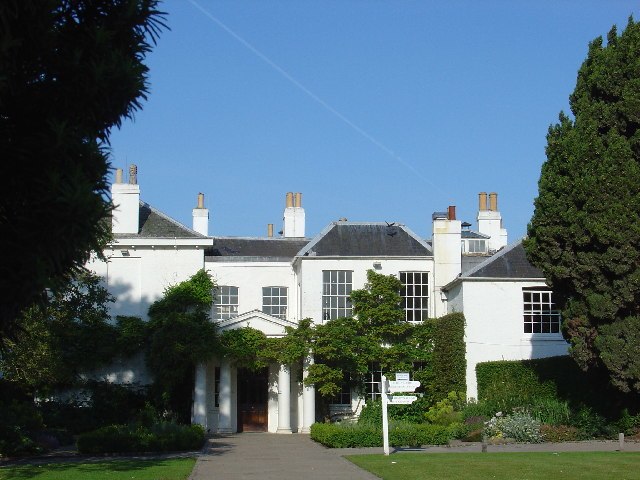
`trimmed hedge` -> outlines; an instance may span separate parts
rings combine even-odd
[[[466,394],[466,346],[464,338],[465,328],[465,317],[461,312],[448,314],[433,320],[434,324],[433,337],[434,344],[433,355],[433,383],[431,387],[435,393],[434,400],[440,400],[447,397],[448,393],[454,391]]]
[[[315,441],[330,448],[380,447],[383,443],[382,432],[381,428],[370,425],[346,424],[315,423],[311,427],[311,438]],[[389,437],[390,446],[400,447],[404,446],[437,445],[446,444],[453,436],[455,428],[424,424],[417,424],[402,423],[390,426]]]
[[[156,452],[195,450],[200,449],[204,442],[204,429],[199,425],[183,425],[167,422],[161,422],[150,427],[126,425],[113,425],[104,427],[80,436],[77,442],[78,451],[85,454],[108,453]]]
[[[478,401],[491,404],[499,410],[504,409],[508,410],[514,406],[524,406],[533,404],[541,399],[548,398],[568,402],[571,407],[578,408],[584,406],[592,408],[601,413],[613,418],[617,417],[621,409],[626,406],[635,413],[638,409],[637,397],[626,395],[610,387],[607,380],[589,372],[583,372],[570,356],[558,356],[537,359],[514,361],[499,361],[480,363],[476,366],[476,372],[478,387]]]

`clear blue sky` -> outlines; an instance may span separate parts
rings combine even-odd
[[[393,221],[405,223],[422,237],[431,236],[431,213],[456,204],[459,218],[476,226],[477,192],[499,192],[499,207],[511,241],[523,236],[532,213],[548,128],[567,105],[590,40],[607,33],[614,23],[622,31],[630,14],[640,19],[640,7],[636,1],[547,0],[537,1],[327,1],[167,0],[163,5],[171,31],[165,31],[147,62],[150,68],[150,95],[141,112],[111,135],[113,167],[138,164],[142,199],[189,226],[198,191],[205,193],[210,215],[210,234],[229,236],[265,236],[268,222],[280,230],[286,191],[302,192],[308,236],[314,236],[327,224],[344,216],[353,221]]]

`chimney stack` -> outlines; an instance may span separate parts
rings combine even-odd
[[[432,215],[433,223],[433,230],[432,242],[434,261],[434,286],[437,293],[441,288],[456,278],[461,272],[461,221],[456,220],[455,206],[449,206],[447,212],[436,212]],[[447,313],[447,306],[445,298],[436,298],[434,301],[434,315],[438,317]]]
[[[209,210],[205,208],[204,203],[204,194],[199,192],[197,199],[197,207],[192,210],[192,217],[193,221],[192,225],[192,229],[197,232],[208,237]]]
[[[488,241],[490,251],[496,251],[507,245],[508,239],[507,232],[502,225],[502,218],[498,208],[497,193],[491,192],[488,196],[488,206],[487,203],[487,194],[483,192],[479,194],[479,209],[477,218],[478,224],[478,231],[490,237]]]
[[[283,237],[305,237],[305,213],[302,207],[302,193],[298,193],[288,192],[286,195],[286,205],[283,217]]]
[[[139,230],[140,189],[137,183],[137,166],[132,164],[129,168],[129,180],[127,184],[123,183],[123,173],[122,169],[116,169],[115,181],[112,185],[111,190],[112,203],[114,207],[112,214],[112,233],[125,234],[137,234]]]

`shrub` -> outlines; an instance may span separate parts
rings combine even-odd
[[[558,442],[575,441],[580,439],[580,433],[577,428],[565,425],[541,425],[540,432],[544,440],[548,442]]]
[[[535,400],[529,408],[530,414],[540,422],[544,424],[555,425],[566,425],[570,424],[571,412],[568,402],[552,398],[540,398],[542,399]]]
[[[429,423],[446,426],[455,423],[459,423],[464,419],[461,411],[465,404],[465,393],[449,392],[446,398],[438,402],[427,411],[424,415],[425,418]]]
[[[496,413],[502,410],[498,409],[494,409],[494,405],[492,403],[485,401],[480,401],[470,400],[465,406],[462,411],[462,415],[465,422],[471,418],[476,418],[483,417],[485,421],[492,417]]]
[[[382,429],[371,425],[316,423],[311,426],[310,436],[313,440],[321,444],[330,448],[376,447],[382,445]]]
[[[596,412],[590,407],[582,407],[572,415],[571,421],[571,425],[578,428],[582,439],[587,439],[597,437],[605,436],[609,433],[607,429],[607,423],[605,418]]]
[[[388,409],[389,420],[404,421],[412,423],[422,423],[424,420],[424,415],[429,405],[427,399],[423,397],[419,397],[416,401],[408,405],[394,405]],[[363,425],[369,425],[381,427],[382,423],[382,405],[381,400],[367,402],[363,408],[358,418],[357,423]]]
[[[608,379],[600,376],[602,372],[583,372],[570,356],[559,356],[538,359],[511,361],[500,361],[479,363],[476,367],[478,387],[478,399],[480,403],[488,402],[499,411],[510,412],[514,407],[531,406],[540,398],[549,398],[567,402],[570,408],[576,409],[586,405],[599,414],[614,418],[618,418],[621,408],[626,406],[634,413],[638,413],[638,395],[621,393],[610,385]]]
[[[330,448],[376,447],[383,445],[382,429],[371,425],[353,424],[339,424],[317,423],[311,426],[311,438],[315,441]],[[453,429],[437,425],[415,424],[404,422],[398,422],[390,426],[389,439],[390,445],[399,447],[403,446],[436,445],[446,444],[453,435]]]
[[[81,435],[78,439],[77,446],[80,453],[90,454],[103,453],[119,453],[165,451],[194,450],[200,448],[204,441],[204,429],[198,425],[183,425],[167,422],[161,422],[149,428],[141,425],[113,425],[100,428],[94,431]]]
[[[540,433],[541,424],[528,413],[516,412],[509,415],[502,415],[498,413],[486,424],[484,432],[488,437],[496,439],[512,439],[517,442],[521,442],[538,443],[542,441],[542,436]]]
[[[618,432],[626,433],[624,435],[635,435],[639,432],[640,428],[640,413],[634,416],[630,415],[628,410],[624,409],[621,414],[620,418],[616,421],[614,426]]]

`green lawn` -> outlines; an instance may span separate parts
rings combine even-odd
[[[78,463],[54,463],[43,465],[29,465],[0,467],[0,480],[25,480],[29,479],[44,480],[132,480],[185,480],[190,475],[196,460],[190,457],[184,459],[148,460],[120,460]]]
[[[362,468],[369,471],[385,480],[455,480],[486,480],[549,480],[556,479],[567,480],[578,479],[582,480],[601,479],[629,480],[640,479],[640,453],[632,452],[593,452],[547,453],[537,452],[535,453],[440,453],[436,454],[414,453],[403,453],[393,454],[387,457],[380,455],[356,455],[345,457]]]

